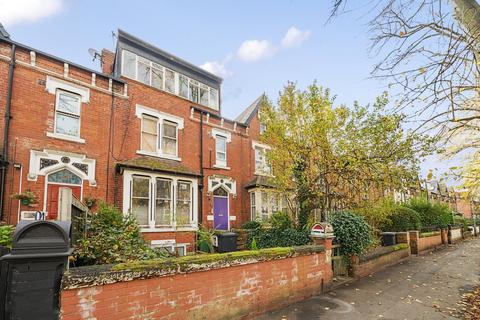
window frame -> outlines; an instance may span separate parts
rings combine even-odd
[[[134,192],[133,193],[134,187],[134,179],[142,179],[147,180],[149,186],[148,189],[148,196],[147,198],[143,197],[136,197],[134,198],[141,199],[148,199],[147,212],[147,224],[145,225],[139,223],[140,228],[141,227],[148,227],[150,224],[151,219],[151,215],[150,208],[152,204],[151,197],[152,185],[151,178],[148,176],[143,175],[139,174],[134,174],[131,179],[130,188],[130,202],[129,207],[130,205],[130,211],[133,206]],[[136,217],[132,210],[132,215]]]
[[[261,144],[255,141],[252,142],[252,147],[254,151],[254,174],[257,175],[268,176],[272,176],[272,167],[267,158],[266,153],[271,148],[267,145]],[[260,154],[260,159],[257,158],[257,149],[261,155]],[[257,163],[260,163],[260,166],[257,166]]]
[[[141,123],[141,129],[140,146],[141,150],[145,151],[146,152],[154,152],[152,151],[146,150],[144,149],[143,140],[143,134],[152,135],[152,136],[155,135],[155,152],[158,152],[158,144],[159,138],[158,125],[159,121],[158,117],[153,116],[148,114],[142,114]],[[146,132],[144,128],[144,120],[146,117],[151,118],[153,118],[150,120],[156,119],[156,134],[150,133],[151,132]]]
[[[61,89],[57,89],[56,92],[55,106],[54,115],[54,129],[53,134],[72,139],[80,139],[81,133],[81,114],[82,100],[82,96],[76,93]],[[78,135],[71,135],[63,133],[57,132],[58,125],[57,124],[57,114],[61,114],[65,116],[78,119]],[[78,115],[70,112],[58,110],[60,95],[64,94],[68,96],[74,97],[78,99]]]
[[[157,133],[156,148],[155,152],[144,150],[143,147],[141,140],[139,144],[139,150],[137,150],[137,154],[139,154],[157,157],[173,160],[180,161],[179,152],[180,143],[179,138],[179,130],[183,130],[184,126],[184,121],[182,118],[159,111],[142,106],[137,104],[136,111],[136,115],[141,121],[140,141],[142,138],[143,130],[143,121],[144,115],[158,119],[157,124]],[[176,151],[175,155],[165,153],[162,147],[163,135],[163,121],[169,122],[176,127],[175,137],[176,141]],[[173,140],[173,138],[167,137],[168,138]]]
[[[167,119],[162,119],[162,121],[160,125],[160,129],[161,131],[159,137],[160,141],[157,145],[157,151],[159,151],[163,155],[174,157],[178,157],[178,129],[179,125],[177,122],[171,121]],[[170,154],[166,153],[163,147],[163,143],[164,139],[170,140],[174,140],[175,142],[175,154]],[[164,131],[164,127],[166,122],[170,125],[171,125],[175,127],[175,137],[171,137],[165,136]]]
[[[173,195],[174,189],[174,184],[172,180],[172,179],[161,177],[156,177],[151,180],[155,180],[154,187],[154,194],[152,208],[156,208],[152,212],[152,217],[153,223],[155,226],[155,228],[170,227],[173,225],[174,219],[174,193]],[[168,225],[163,224],[159,224],[156,220],[157,201],[160,199],[161,200],[168,199],[166,198],[158,198],[158,182],[159,180],[164,181],[168,181],[170,184],[170,196],[169,200],[170,204],[169,208],[170,210],[170,220]]]
[[[123,193],[123,210],[124,214],[136,215],[132,210],[132,199],[137,197],[133,197],[133,180],[136,178],[143,178],[149,181],[149,202],[147,215],[148,225],[141,225],[141,232],[185,231],[194,231],[198,230],[198,181],[194,178],[186,178],[172,175],[155,173],[146,173],[133,170],[124,170],[124,185],[129,187],[125,187]],[[159,225],[156,220],[157,180],[167,180],[171,181],[171,221],[170,225]],[[181,225],[177,221],[177,190],[180,183],[185,183],[189,184],[189,219],[187,223]]]
[[[160,64],[126,49],[122,49],[121,76],[134,80],[151,87],[177,96],[202,106],[218,111],[220,108],[220,88],[215,88],[195,79],[191,78],[184,74],[180,73]],[[126,64],[125,63],[126,52],[135,56],[134,69],[134,76],[127,75],[125,71]],[[150,73],[148,84],[140,80],[138,71],[140,63],[148,66]],[[153,69],[161,70],[162,77],[161,88],[159,88],[153,85]],[[166,72],[167,70],[173,74],[174,85],[173,92],[169,90],[166,90]],[[180,77],[184,77],[186,81],[186,90],[187,88],[186,96],[180,94]],[[197,101],[194,101],[191,96],[190,86],[192,82],[197,88]],[[201,103],[200,94],[200,90],[206,90],[207,94],[207,100],[205,103]],[[216,98],[212,99],[212,94]],[[140,61],[141,58],[144,62]],[[146,63],[147,60],[149,64]]]
[[[217,166],[222,167],[227,167],[227,153],[228,137],[225,136],[220,134],[215,134],[215,162]],[[225,147],[225,151],[219,151],[217,147],[217,143],[220,141],[223,141]],[[223,154],[224,154],[224,158],[223,160],[218,157],[218,153]]]

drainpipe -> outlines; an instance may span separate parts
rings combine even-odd
[[[203,149],[203,111],[200,111],[200,175],[199,192],[199,213],[198,220],[199,224],[203,224],[203,203],[204,187],[203,183],[204,179],[203,160],[204,160]]]
[[[3,153],[1,161],[2,173],[0,189],[0,220],[3,220],[4,214],[3,215],[4,205],[4,196],[6,185],[6,176],[8,164],[8,152],[9,130],[11,114],[11,108],[12,92],[15,61],[16,46],[12,43],[11,52],[11,58],[9,64],[8,83],[7,88],[7,92],[5,112],[4,142],[3,147]]]

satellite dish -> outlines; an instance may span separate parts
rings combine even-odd
[[[98,57],[101,61],[101,55],[97,50],[93,48],[89,48],[88,51],[89,54],[93,57],[92,61],[95,61]]]

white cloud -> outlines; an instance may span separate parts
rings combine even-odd
[[[61,11],[63,7],[63,0],[0,0],[0,22],[6,26],[10,26],[21,23],[28,22],[34,22],[38,20],[55,14]]]
[[[207,61],[199,67],[220,77],[225,78],[226,78],[232,74],[231,72],[227,70],[225,64],[219,61]]]
[[[233,57],[234,56],[230,53],[221,61],[207,61],[199,67],[218,76],[224,78],[230,77],[233,73],[227,69],[226,65]]]
[[[275,48],[269,41],[265,40],[247,40],[242,43],[237,52],[237,56],[242,60],[248,62],[252,62],[260,60],[271,57],[275,52]]]
[[[309,30],[305,30],[303,31],[298,29],[294,26],[292,26],[287,32],[283,38],[281,42],[282,46],[286,48],[291,47],[297,47],[307,40],[308,40],[311,35],[311,31]]]

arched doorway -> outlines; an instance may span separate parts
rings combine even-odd
[[[47,216],[48,220],[53,220],[57,219],[58,215],[59,189],[62,187],[67,187],[71,189],[74,196],[81,200],[82,190],[82,185],[83,181],[82,178],[71,171],[65,168],[58,171],[53,172],[47,175],[46,180],[46,204],[45,209],[48,214]]]
[[[220,186],[213,191],[213,206],[214,224],[214,228],[220,230],[229,230],[229,194],[227,190]]]

